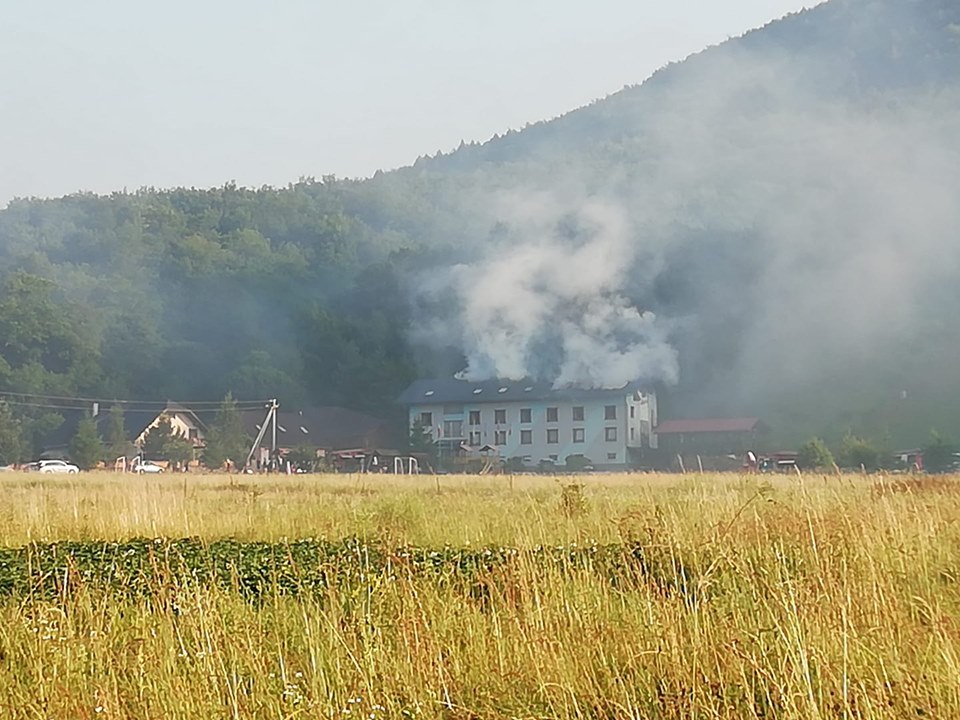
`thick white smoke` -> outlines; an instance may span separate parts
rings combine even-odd
[[[614,385],[628,378],[676,379],[678,357],[681,381],[671,396],[672,410],[687,414],[756,413],[798,433],[841,433],[850,428],[922,443],[929,428],[956,423],[956,358],[960,353],[960,294],[956,289],[960,257],[960,78],[958,68],[960,5],[953,3],[850,2],[835,2],[734,43],[705,52],[648,82],[531,131],[517,156],[490,162],[475,172],[463,211],[488,217],[471,239],[478,259],[445,275],[454,316],[427,312],[442,343],[460,346],[468,357],[471,377],[542,375],[559,383]],[[498,222],[510,227],[506,241],[491,242],[483,235]],[[570,219],[583,230],[572,239],[562,230]]]
[[[632,270],[639,243],[622,208],[598,201],[584,201],[573,207],[552,196],[532,195],[501,201],[500,215],[508,224],[507,238],[474,263],[455,266],[439,283],[445,293],[456,298],[459,311],[451,321],[433,329],[462,347],[467,359],[466,378],[477,380],[496,377],[514,380],[529,377],[552,381],[556,386],[619,387],[634,380],[676,382],[678,369],[676,353],[668,341],[668,327],[653,314],[631,306],[623,294],[624,283]]]

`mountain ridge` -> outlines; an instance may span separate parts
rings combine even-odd
[[[470,342],[492,328],[476,324],[474,287],[495,276],[518,252],[539,271],[537,284],[520,274],[515,283],[539,299],[552,275],[577,284],[591,271],[600,279],[571,299],[549,286],[551,304],[568,309],[513,338],[545,357],[569,352],[569,339],[554,332],[563,322],[620,322],[628,306],[650,314],[598,338],[613,354],[667,339],[679,356],[680,383],[664,393],[666,410],[675,416],[748,412],[765,416],[786,444],[818,433],[835,439],[847,431],[915,444],[934,426],[947,430],[960,426],[960,394],[950,381],[951,359],[960,342],[950,320],[960,309],[948,286],[960,264],[955,241],[960,220],[950,198],[960,185],[960,7],[945,0],[831,0],[667,65],[644,81],[556,118],[366,179],[306,179],[283,188],[172,189],[14,201],[0,213],[0,327],[8,339],[0,351],[0,391],[153,398],[273,395],[391,415],[387,402],[415,375],[457,369],[470,360]],[[563,260],[570,248],[587,247],[606,233],[608,258],[570,271]],[[493,284],[501,318],[518,305],[510,285]],[[44,344],[60,347],[59,360],[43,350]]]

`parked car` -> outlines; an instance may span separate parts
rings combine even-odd
[[[132,471],[139,474],[158,474],[164,472],[164,468],[150,461],[141,461],[135,463],[132,467]]]
[[[66,462],[62,460],[40,460],[30,466],[32,470],[42,473],[62,473],[75,474],[79,472],[78,466]]]

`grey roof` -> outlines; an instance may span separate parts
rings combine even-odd
[[[307,408],[292,411],[280,410],[277,414],[278,445],[283,448],[308,447],[336,450],[379,447],[391,440],[388,421],[343,408],[327,406]],[[256,436],[266,416],[266,410],[242,411],[241,419],[245,432],[252,438]]]
[[[404,405],[443,404],[470,404],[553,400],[562,401],[591,400],[622,397],[637,391],[649,391],[650,385],[638,381],[613,389],[596,389],[577,387],[554,388],[551,383],[531,380],[492,380],[472,382],[451,377],[447,378],[415,380],[399,397],[397,403]]]

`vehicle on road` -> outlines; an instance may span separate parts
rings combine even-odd
[[[164,468],[150,461],[136,461],[136,459],[131,467],[131,471],[140,474],[158,474],[164,472]]]
[[[41,473],[60,473],[75,474],[79,472],[79,467],[61,460],[41,460],[31,465],[31,469]]]

